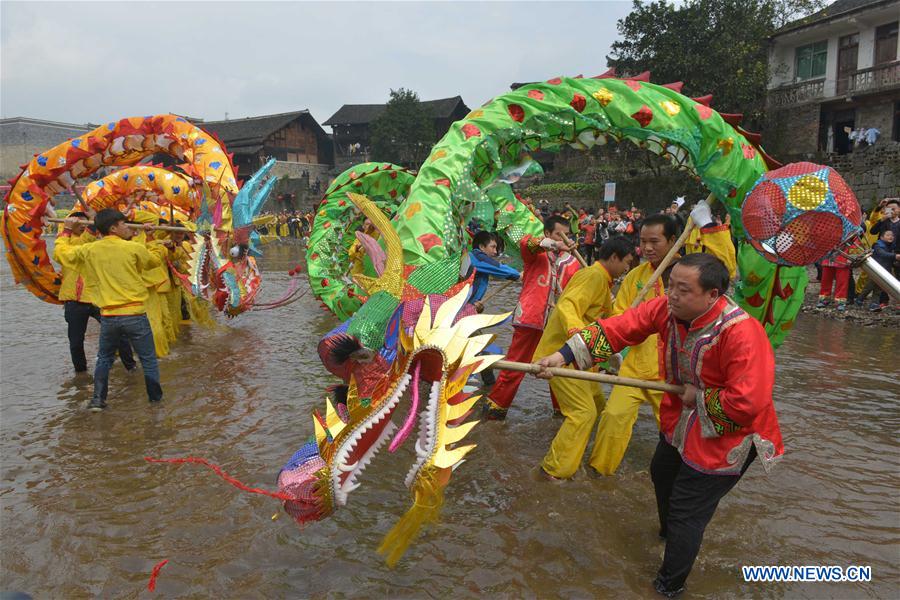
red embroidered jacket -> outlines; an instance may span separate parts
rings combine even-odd
[[[660,407],[660,428],[667,441],[678,449],[685,463],[700,471],[713,474],[738,474],[753,445],[767,472],[784,452],[780,430],[772,398],[774,379],[774,354],[763,327],[724,295],[703,315],[694,320],[688,327],[669,313],[667,297],[654,298],[621,315],[593,323],[570,338],[567,344],[580,368],[584,369],[608,359],[612,353],[641,342],[651,334],[659,333],[663,342],[660,352],[660,372],[670,384],[693,383],[698,389],[696,408],[684,407],[679,396],[666,392]]]
[[[568,253],[562,254],[552,251],[546,251],[539,245],[542,238],[535,238],[531,236],[524,236],[520,242],[520,250],[524,263],[522,276],[523,284],[513,318],[513,325],[538,329],[543,329],[550,312],[569,280],[580,267],[574,256]]]

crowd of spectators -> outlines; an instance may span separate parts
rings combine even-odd
[[[584,207],[577,208],[569,202],[565,202],[562,208],[551,208],[547,200],[543,199],[535,203],[528,197],[521,200],[538,216],[543,220],[554,215],[562,216],[568,220],[579,251],[589,264],[593,263],[603,243],[611,238],[622,236],[630,240],[635,246],[639,246],[639,233],[644,217],[650,214],[632,205],[629,209],[620,209],[613,205],[603,208],[592,209]],[[688,206],[684,205],[684,201],[680,198],[660,212],[676,216],[680,220],[682,225],[686,222]],[[719,216],[714,214],[715,219],[719,224],[723,222]],[[728,223],[730,219],[726,214],[724,223]]]
[[[279,212],[267,211],[262,212],[258,218],[257,231],[262,235],[272,235],[282,238],[302,239],[308,237],[312,227],[314,216],[312,212],[305,213],[294,210],[283,210]]]

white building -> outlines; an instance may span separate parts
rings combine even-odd
[[[849,132],[874,129],[879,130],[881,143],[900,139],[900,38],[897,31],[900,18],[900,0],[838,0],[826,8],[808,17],[788,24],[770,38],[770,65],[772,73],[767,94],[771,128],[781,133],[778,143],[782,154],[794,155],[821,152],[844,154],[854,149]]]

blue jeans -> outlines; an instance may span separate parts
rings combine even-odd
[[[101,316],[101,326],[99,348],[94,376],[94,400],[103,402],[107,399],[109,371],[115,359],[116,351],[123,336],[130,341],[141,362],[148,398],[152,402],[161,400],[163,395],[161,385],[158,365],[152,331],[146,314],[123,316]]]
[[[84,346],[85,334],[89,319],[93,318],[100,322],[100,312],[98,307],[92,304],[73,301],[66,301],[64,305],[64,316],[68,326],[67,331],[73,365],[76,372],[83,372],[87,370],[87,364]],[[129,370],[136,366],[131,347],[126,337],[122,337],[119,342],[118,351],[123,364]]]

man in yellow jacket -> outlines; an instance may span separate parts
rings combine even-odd
[[[601,415],[590,465],[600,474],[613,475],[626,452],[641,403],[651,404],[659,426],[659,408],[663,392],[618,385],[613,388]],[[648,259],[628,273],[618,290],[612,312],[613,316],[621,314],[628,310],[640,292],[647,284],[652,274],[674,244],[679,234],[677,221],[674,216],[659,214],[644,219],[640,233],[640,245],[643,258]],[[702,200],[691,213],[691,218],[699,227],[699,235],[687,249],[688,253],[701,249],[720,258],[728,268],[730,276],[734,277],[736,265],[735,251],[728,225],[714,226],[709,206]],[[619,371],[619,376],[648,380],[661,380],[659,373],[659,335],[653,334],[641,343],[630,348]],[[642,301],[645,302],[664,295],[669,268],[654,284]]]
[[[100,312],[86,287],[83,275],[66,257],[66,253],[58,245],[54,250],[54,258],[61,266],[61,283],[58,297],[64,304],[64,317],[67,323],[67,333],[73,366],[76,373],[83,373],[87,371],[87,361],[84,348],[85,334],[89,319],[93,318],[100,322]],[[68,241],[68,248],[83,244],[93,242],[96,238],[88,232],[83,224],[75,223],[71,228]],[[119,342],[118,349],[119,356],[126,369],[130,371],[137,367],[127,337],[122,337]],[[87,219],[87,214],[79,211],[67,215],[75,219]]]
[[[534,357],[543,357],[553,353],[567,341],[573,331],[578,331],[599,318],[612,316],[612,283],[629,269],[636,258],[634,244],[622,236],[609,239],[600,249],[598,261],[573,275],[549,317],[546,328],[534,353]],[[544,474],[555,479],[564,479],[573,476],[579,466],[598,415],[603,406],[605,399],[599,383],[555,376],[549,383],[565,419],[541,464]]]
[[[101,316],[101,328],[98,354],[94,376],[94,394],[89,406],[90,410],[99,411],[105,409],[108,390],[108,375],[119,339],[124,335],[128,337],[142,364],[148,397],[151,402],[159,402],[163,396],[153,338],[145,307],[148,294],[143,272],[161,266],[159,259],[150,254],[145,245],[130,241],[132,231],[122,213],[114,209],[104,209],[97,213],[94,223],[103,238],[90,244],[70,245],[74,219],[66,219],[64,230],[57,239],[58,250],[82,272],[95,304],[99,305]]]

